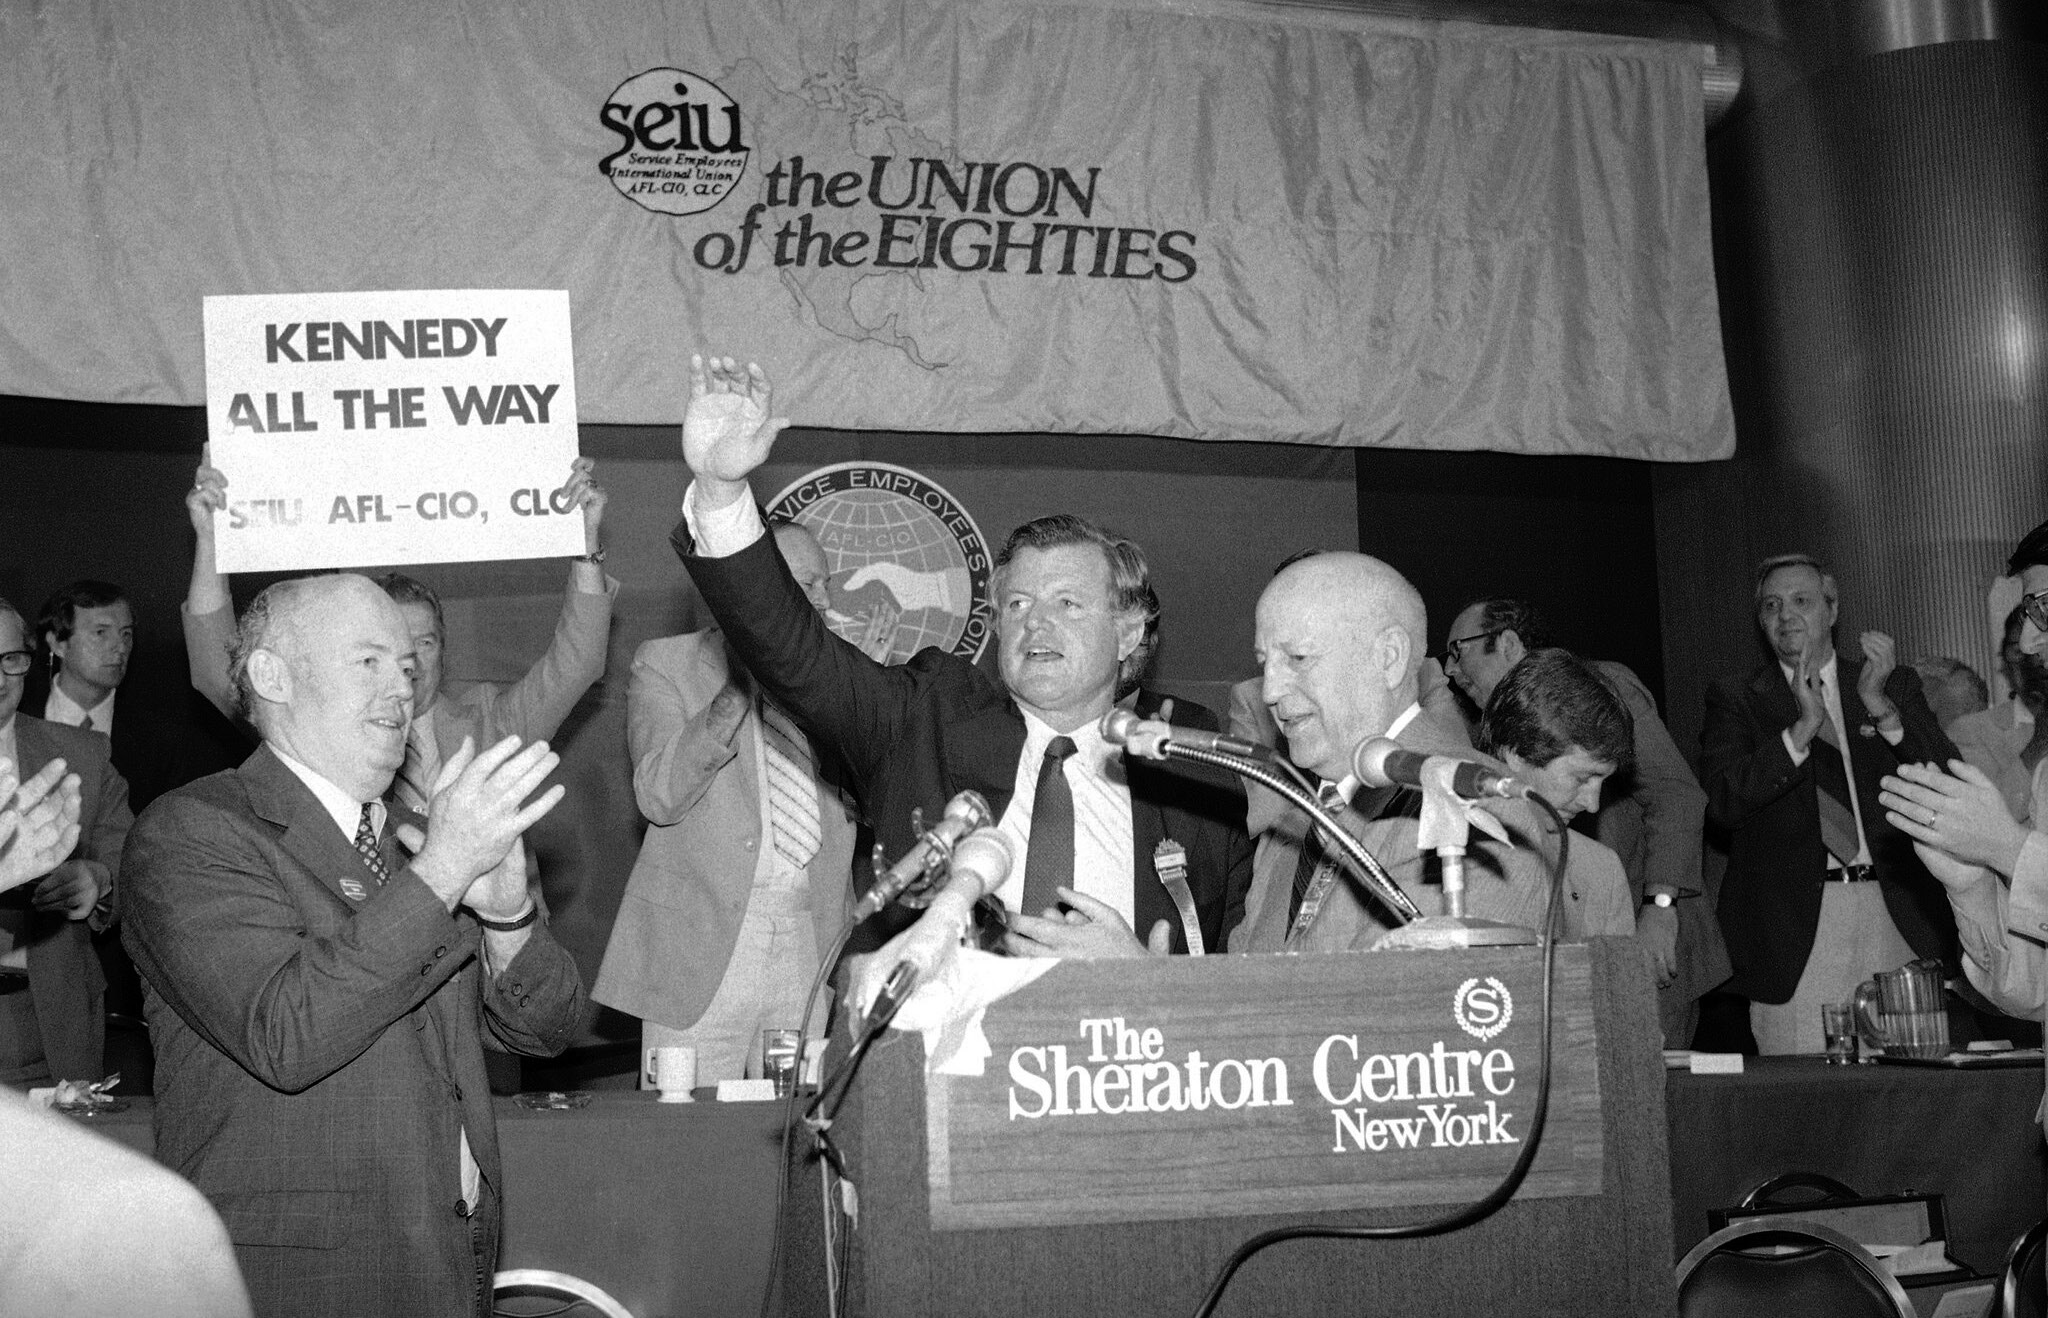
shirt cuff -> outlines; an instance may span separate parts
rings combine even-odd
[[[1892,730],[1887,730],[1879,726],[1877,730],[1880,736],[1890,745],[1895,747],[1900,745],[1905,737],[1905,730],[1902,723],[1899,728]]]
[[[1794,767],[1798,767],[1804,763],[1810,753],[1810,748],[1799,748],[1795,746],[1789,729],[1781,730],[1781,739]]]
[[[749,546],[765,532],[758,509],[751,498],[740,498],[722,508],[706,511],[701,509],[695,497],[696,484],[693,479],[683,498],[682,513],[700,556],[713,558],[730,556]]]

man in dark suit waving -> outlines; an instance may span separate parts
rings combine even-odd
[[[1138,547],[1073,516],[1046,517],[1017,529],[998,557],[991,588],[998,621],[1000,683],[965,661],[930,648],[898,667],[884,667],[836,637],[794,584],[762,523],[746,482],[786,422],[769,418],[769,384],[758,366],[693,358],[683,453],[694,477],[674,539],[682,558],[731,646],[762,686],[847,765],[885,852],[895,857],[910,848],[912,808],[935,820],[952,795],[969,788],[984,795],[1019,859],[998,895],[1009,913],[1008,949],[1024,955],[1100,956],[1217,948],[1249,878],[1250,844],[1243,831],[1242,798],[1217,781],[1164,766],[1131,766],[1096,727],[1135,672],[1148,622],[1160,608]]]
[[[123,864],[126,942],[147,984],[146,1006],[157,1051],[156,1157],[202,1190],[226,1223],[258,1315],[485,1313],[495,1264],[500,1174],[481,1034],[518,1053],[558,1053],[579,1023],[585,998],[578,973],[529,898],[519,835],[562,797],[559,785],[521,808],[559,760],[544,744],[506,740],[476,755],[467,740],[443,768],[425,821],[382,799],[403,759],[412,704],[412,641],[398,606],[363,576],[337,575],[280,582],[258,596],[243,618],[232,671],[262,745],[242,766],[162,796],[132,830]]]
[[[1838,605],[1836,582],[1815,559],[1788,554],[1761,563],[1756,583],[1756,620],[1774,658],[1750,673],[1718,680],[1706,693],[1702,764],[1710,820],[1730,832],[1730,858],[1718,911],[1735,973],[1727,988],[1750,999],[1752,1028],[1763,1053],[1822,1052],[1821,1004],[1847,1001],[1864,978],[1920,956],[1954,962],[1956,932],[1944,893],[1914,854],[1911,841],[1886,820],[1878,801],[1879,779],[1905,763],[1946,763],[1957,754],[1927,706],[1914,670],[1897,664],[1893,639],[1873,630],[1860,635],[1861,660],[1838,655],[1834,634]]]

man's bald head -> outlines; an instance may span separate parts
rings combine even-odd
[[[1390,565],[1364,554],[1332,551],[1301,560],[1276,575],[1260,598],[1256,622],[1256,652],[1263,671],[1263,695],[1299,764],[1333,780],[1348,774],[1351,751],[1361,740],[1381,734],[1416,697],[1416,676],[1424,656],[1427,625],[1425,604],[1410,583]]]

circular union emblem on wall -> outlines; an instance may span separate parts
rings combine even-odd
[[[602,125],[618,136],[598,165],[619,192],[649,210],[679,216],[699,213],[717,205],[736,187],[748,164],[750,150],[743,139],[741,107],[715,83],[687,70],[663,67],[647,70],[624,81],[609,96],[599,115]]]
[[[1503,1031],[1512,1019],[1513,1006],[1511,993],[1500,979],[1489,976],[1484,978],[1468,978],[1457,988],[1453,1004],[1454,1020],[1461,1029],[1482,1042],[1492,1039]]]
[[[769,505],[770,516],[799,522],[817,538],[831,566],[829,621],[835,633],[883,662],[901,662],[929,645],[969,660],[978,660],[990,639],[991,621],[987,594],[992,556],[976,523],[961,504],[937,484],[907,468],[876,462],[850,462],[819,468],[783,489]]]

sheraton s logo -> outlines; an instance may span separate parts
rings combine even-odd
[[[648,70],[624,81],[606,99],[599,120],[621,140],[599,163],[599,168],[625,196],[651,211],[679,216],[704,212],[719,204],[739,184],[752,153],[744,141],[740,106],[715,83],[686,70],[663,67]]]
[[[1512,1019],[1513,1003],[1508,989],[1499,979],[1489,976],[1482,979],[1476,977],[1467,979],[1460,985],[1454,997],[1452,1011],[1455,1022],[1466,1033],[1483,1042],[1494,1038],[1507,1028]]]

